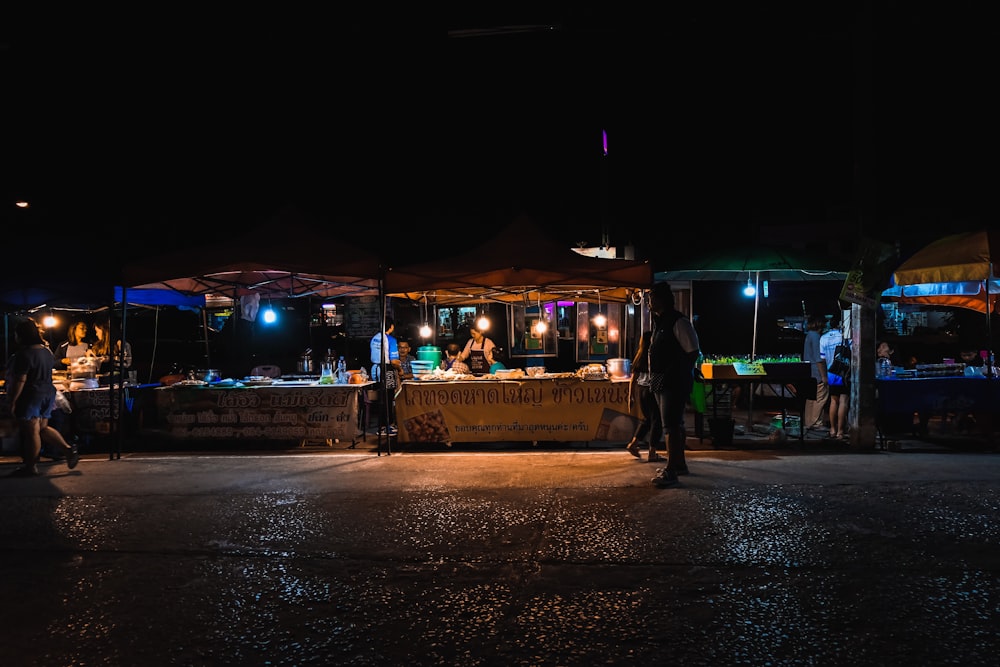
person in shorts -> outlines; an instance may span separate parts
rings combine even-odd
[[[10,475],[17,477],[33,477],[39,475],[38,464],[43,440],[48,444],[56,446],[64,452],[67,465],[72,470],[80,462],[78,453],[49,422],[55,403],[55,387],[52,381],[52,374],[55,358],[43,339],[36,323],[29,319],[18,323],[14,332],[14,340],[19,347],[12,361],[7,389],[10,412],[18,424],[23,464]]]

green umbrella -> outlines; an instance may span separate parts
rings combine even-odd
[[[740,245],[716,248],[676,261],[670,269],[655,273],[655,281],[722,281],[731,280],[746,281],[755,287],[754,326],[751,359],[755,359],[757,338],[760,286],[762,280],[781,281],[846,280],[849,268],[849,261],[789,248],[764,245]]]

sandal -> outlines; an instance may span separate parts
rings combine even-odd
[[[641,454],[638,447],[638,443],[636,441],[632,441],[625,447],[628,453],[637,458],[641,458]]]

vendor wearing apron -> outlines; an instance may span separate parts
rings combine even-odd
[[[488,338],[477,328],[473,327],[470,331],[471,335],[458,359],[467,363],[471,373],[477,375],[488,374],[494,362],[493,352],[495,347],[493,341]]]

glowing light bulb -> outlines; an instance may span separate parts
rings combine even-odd
[[[52,315],[48,315],[43,318],[43,326],[48,329],[55,328],[58,324],[58,320]]]
[[[605,316],[601,313],[598,313],[593,319],[594,324],[599,328],[605,327],[607,320]]]
[[[544,334],[547,330],[547,323],[543,320],[537,320],[534,325],[534,329],[536,333],[540,334]]]
[[[490,326],[490,321],[485,315],[480,317],[477,321],[477,327],[480,331],[484,331],[488,330]]]
[[[269,306],[263,313],[263,321],[267,324],[271,324],[275,322],[277,318],[276,314]]]
[[[750,278],[748,278],[747,284],[743,291],[744,295],[748,297],[755,296],[756,290]]]
[[[432,331],[429,325],[425,323],[420,327],[419,331],[419,335],[423,338],[428,338],[432,335]]]

